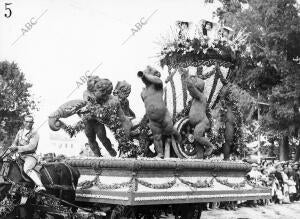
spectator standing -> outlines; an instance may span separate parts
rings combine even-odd
[[[283,184],[284,184],[282,175],[283,169],[280,163],[278,165],[277,163],[275,174],[274,172],[275,180],[275,194],[276,200],[274,201],[278,201],[281,204],[283,201]]]
[[[91,157],[94,156],[94,153],[92,152],[88,143],[87,144],[86,142],[84,147],[79,154],[81,156],[87,157]]]
[[[300,196],[300,171],[299,167],[296,171],[295,176],[296,190],[296,200],[299,200]]]
[[[290,203],[289,194],[289,185],[288,170],[287,165],[286,168],[284,170],[281,174],[282,174],[283,184],[283,195],[284,195],[283,199],[283,203],[285,204]]]
[[[290,174],[288,182],[289,190],[289,197],[291,202],[293,202],[294,201],[296,197],[295,198],[296,194],[296,182],[294,181],[294,177],[295,176],[291,175]]]

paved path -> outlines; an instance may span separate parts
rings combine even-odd
[[[280,205],[276,204],[271,204],[266,206],[250,207],[242,207],[235,211],[228,211],[221,209],[219,209],[211,211],[204,211],[201,218],[206,219],[215,219],[219,218],[226,219],[300,219],[300,202],[295,202],[291,204],[284,204]]]
[[[271,204],[266,206],[250,207],[243,207],[239,208],[235,211],[229,211],[221,209],[218,209],[210,211],[204,211],[202,214],[201,219],[257,219],[300,219],[300,201],[289,204],[284,204],[280,205],[276,204]],[[174,217],[172,216],[167,218],[169,219],[173,219]]]

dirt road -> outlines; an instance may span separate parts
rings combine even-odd
[[[239,208],[235,211],[229,211],[221,209],[219,209],[208,211],[204,211],[202,214],[201,219],[257,219],[299,219],[300,217],[300,200],[299,202],[295,202],[291,204],[284,204],[280,205],[276,204],[271,204],[266,206],[250,207],[243,207]],[[174,217],[172,216],[167,218],[169,219],[173,219]]]

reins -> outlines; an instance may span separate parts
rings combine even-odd
[[[7,148],[0,157],[0,160],[2,160],[13,152],[12,150],[10,153],[7,153],[7,151],[11,149],[9,148]]]

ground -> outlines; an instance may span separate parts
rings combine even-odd
[[[201,218],[206,219],[299,219],[300,217],[300,201],[289,204],[284,204],[280,205],[276,204],[271,204],[266,206],[250,207],[243,207],[239,208],[235,211],[229,211],[221,209],[219,209],[208,211],[204,211],[202,214]],[[168,217],[170,219],[175,217]]]

